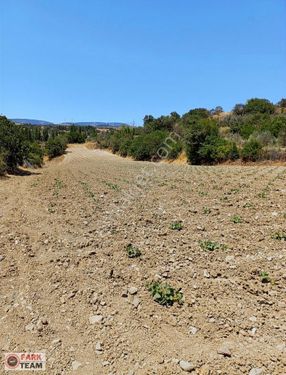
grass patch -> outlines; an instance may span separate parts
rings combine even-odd
[[[141,252],[139,248],[131,244],[128,244],[126,247],[126,251],[129,258],[136,258],[141,256]]]

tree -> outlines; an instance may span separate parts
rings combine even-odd
[[[269,100],[265,99],[254,98],[248,100],[245,105],[245,112],[248,113],[262,113],[273,114],[275,110],[275,106]]]
[[[190,163],[198,165],[204,163],[204,157],[200,154],[200,150],[204,145],[208,137],[212,136],[213,137],[218,137],[219,133],[218,131],[218,127],[214,120],[205,119],[196,122],[190,126],[190,128],[185,137],[186,149],[187,156]]]
[[[277,104],[278,106],[282,108],[286,108],[286,98],[282,98]]]
[[[232,111],[234,114],[240,116],[238,115],[243,115],[245,112],[245,105],[243,104],[236,104],[233,109]]]

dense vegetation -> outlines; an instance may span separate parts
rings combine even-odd
[[[278,160],[286,160],[286,98],[275,105],[268,100],[255,98],[249,100],[244,104],[236,104],[231,113],[225,113],[221,106],[211,110],[203,108],[193,109],[181,116],[174,111],[168,116],[161,116],[155,119],[152,115],[145,116],[143,127],[132,128],[128,127],[123,127],[118,130],[98,133],[97,140],[99,147],[111,149],[115,153],[125,156],[129,156],[137,160],[175,159],[183,150],[191,164],[213,164],[226,161],[233,161],[240,158],[244,161],[256,161],[265,159]]]
[[[0,116],[0,176],[8,172],[12,173],[16,171],[19,166],[23,166],[42,167],[44,155],[47,155],[50,159],[57,156],[61,155],[65,152],[68,143],[81,143],[85,142],[87,138],[96,138],[97,131],[92,127],[62,126],[49,126],[17,125],[4,116]]]

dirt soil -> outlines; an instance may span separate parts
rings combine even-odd
[[[33,352],[46,351],[48,375],[64,374],[103,375],[139,375],[143,374],[178,375],[188,371],[195,375],[286,374],[286,241],[271,238],[277,232],[286,233],[286,166],[227,166],[205,167],[131,161],[100,151],[79,146],[70,148],[63,159],[49,163],[29,176],[12,176],[0,180],[0,345],[2,356],[6,352]],[[145,285],[154,280],[160,280],[183,290],[184,305],[162,306],[153,300]],[[125,248],[130,242],[143,252],[140,258],[128,258]],[[200,242],[208,240],[224,245],[211,251],[202,249]],[[182,230],[172,230],[169,225],[177,220],[182,222]],[[268,272],[270,282],[262,283],[261,271]],[[0,366],[0,374],[4,374],[4,367]]]

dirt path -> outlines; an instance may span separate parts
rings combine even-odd
[[[134,374],[149,374],[172,375],[184,373],[177,361],[185,360],[194,364],[193,374],[219,374],[232,375],[249,374],[254,367],[263,371],[250,374],[286,375],[286,298],[286,241],[272,240],[273,233],[286,231],[286,168],[282,166],[248,167],[235,166],[207,167],[183,166],[129,161],[99,150],[89,150],[81,146],[71,148],[63,160],[49,163],[45,168],[30,176],[12,176],[0,181],[0,345],[2,352],[47,351],[47,374],[121,375]],[[161,279],[183,290],[185,301],[183,306],[163,307],[153,301],[146,287],[147,282]],[[139,247],[143,255],[139,258],[128,259],[124,247],[130,243]],[[203,251],[199,241],[208,240],[228,245],[212,251]],[[183,226],[181,231],[170,230],[170,223],[181,220]],[[269,272],[271,283],[261,283],[260,271]],[[219,354],[220,348],[225,354]]]

